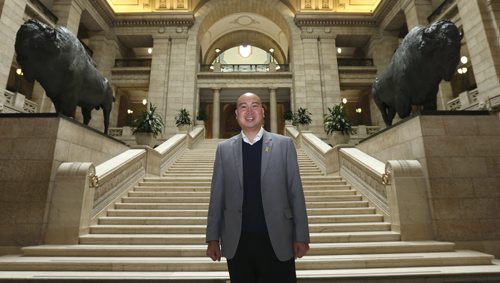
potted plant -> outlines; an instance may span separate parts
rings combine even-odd
[[[196,122],[197,120],[196,124],[199,125],[204,125],[204,124],[207,119],[208,118],[206,113],[202,111],[199,111],[197,116],[196,117]]]
[[[330,143],[334,146],[338,144],[344,144],[348,143],[349,139],[352,128],[350,123],[345,113],[343,103],[331,107],[333,108],[328,108],[328,113],[324,117],[324,129],[327,135],[330,136]]]
[[[156,143],[158,134],[160,134],[164,125],[162,118],[156,111],[156,108],[151,102],[148,109],[142,113],[142,116],[134,121],[134,128],[133,133],[136,139],[136,143],[139,145],[148,145],[153,148]]]
[[[184,108],[183,108],[181,109],[180,109],[178,114],[175,117],[175,122],[179,133],[187,133],[192,122],[191,119],[189,112]]]
[[[285,122],[285,125],[291,125],[293,124],[294,114],[291,110],[286,110],[283,114]]]
[[[295,118],[295,124],[297,124],[299,128],[300,131],[304,131],[309,129],[308,128],[309,125],[312,121],[311,116],[312,114],[305,108],[300,107],[297,111],[294,118]]]

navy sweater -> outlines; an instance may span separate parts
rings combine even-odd
[[[243,172],[244,193],[242,215],[242,231],[256,233],[266,233],[267,231],[262,201],[261,186],[261,170],[262,148],[262,139],[252,145],[247,144],[246,142],[242,142]]]

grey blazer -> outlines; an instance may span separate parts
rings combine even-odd
[[[298,167],[296,151],[291,138],[264,131],[262,149],[261,188],[264,213],[270,239],[276,256],[282,261],[290,259],[293,255],[293,241],[309,243],[309,235],[308,222],[302,185]],[[243,187],[242,137],[240,134],[218,144],[211,186],[210,202],[207,222],[206,241],[219,240],[222,247],[222,255],[229,259],[235,255],[241,233],[242,221]]]

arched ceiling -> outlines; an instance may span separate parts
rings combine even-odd
[[[274,48],[274,57],[278,63],[283,64],[287,63],[287,60],[285,54],[278,44],[274,40],[268,36],[259,32],[255,31],[243,30],[239,30],[226,34],[218,39],[212,42],[211,45],[206,48],[203,58],[204,58],[203,63],[205,64],[209,64],[215,60],[217,54],[214,49],[219,48],[223,52],[226,50],[239,45],[243,43],[258,47],[262,49],[268,51],[270,48]]]
[[[275,23],[260,15],[252,13],[237,13],[226,16],[215,23],[203,34],[200,45],[205,64],[206,63],[212,62],[216,55],[215,49],[219,48],[223,51],[229,48],[242,44],[249,44],[267,50],[270,48],[275,48],[275,58],[281,63],[287,62],[288,44],[288,40],[284,33]]]

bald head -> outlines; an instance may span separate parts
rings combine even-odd
[[[247,136],[253,138],[263,125],[264,114],[264,110],[262,106],[260,97],[258,95],[251,93],[245,93],[238,98],[235,112],[238,123]]]
[[[241,101],[246,100],[246,98],[256,98],[258,100],[259,104],[261,104],[261,100],[259,96],[253,93],[245,93],[241,95],[240,95],[237,100],[237,108]]]

